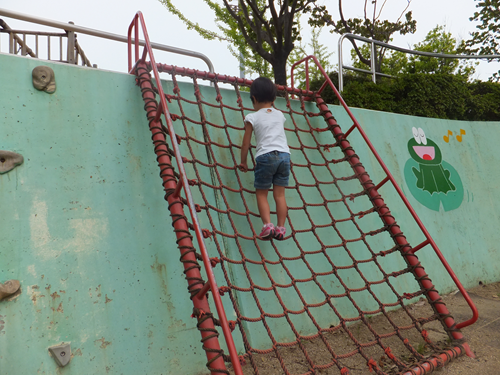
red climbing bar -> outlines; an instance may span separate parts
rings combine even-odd
[[[330,86],[340,103],[351,119],[379,163],[414,219],[452,279],[455,283],[471,309],[473,314],[472,318],[456,325],[457,329],[463,328],[476,322],[478,318],[478,311],[472,300],[439,249],[413,208],[371,142],[366,134],[335,87],[333,83],[318,61],[315,56],[309,56],[299,61],[292,66],[292,73],[295,66],[307,60],[312,59],[320,70],[324,77],[325,81],[320,90],[321,91],[328,85]],[[378,194],[377,189],[374,187],[369,190],[375,204],[381,208],[381,216],[387,225],[391,226],[393,235],[397,235],[397,242],[401,240],[399,227],[392,226],[395,222],[385,204],[383,200]],[[409,260],[410,264],[415,266],[419,265],[418,259],[412,254],[410,249],[405,257]],[[436,309],[443,314],[449,314],[445,306],[441,304],[437,304]],[[352,166],[359,162],[353,151],[346,152],[352,156]],[[428,296],[434,301],[440,298],[438,293],[431,291]],[[448,327],[452,327],[455,323],[451,317],[444,320]],[[366,174],[361,174],[361,183],[367,183],[369,179]],[[344,134],[342,140],[343,147],[350,146]],[[425,273],[421,267],[416,267],[419,271],[417,276],[422,277]],[[320,105],[322,110],[329,111],[328,106],[324,102]],[[455,332],[453,336],[457,339],[464,337],[460,333]],[[365,171],[363,167],[355,167],[359,174]],[[337,125],[335,120],[328,119],[329,125]],[[466,351],[469,356],[474,356],[466,344]],[[335,127],[335,131],[337,135],[342,133],[339,127]],[[427,288],[433,284],[423,279],[422,283],[428,284]]]
[[[177,183],[177,185],[175,189],[173,194],[174,198],[178,198],[180,196],[180,192],[183,186],[183,178],[182,173]]]
[[[412,254],[416,253],[418,251],[430,243],[431,242],[427,239],[418,245],[414,247],[410,250]]]
[[[360,178],[361,183],[372,199],[374,205],[378,207],[380,216],[389,228],[395,240],[403,249],[403,254],[410,266],[415,267],[414,274],[421,284],[430,300],[434,303],[436,311],[445,317],[444,322],[448,328],[454,328],[459,329],[474,323],[478,317],[478,311],[467,292],[458,279],[405,196],[365,133],[326,73],[314,56],[309,56],[294,64],[294,66],[310,59],[314,60],[326,80],[336,95],[340,103],[344,108],[395,188],[429,243],[432,247],[466,300],[472,311],[474,317],[457,325],[444,304],[438,303],[441,299],[417,258],[413,253],[410,247],[387,207],[361,164],[342,131],[334,119],[325,117],[335,136],[339,138],[339,143],[349,157],[349,161]],[[329,107],[320,97],[316,102],[321,112],[325,113],[329,112]],[[463,339],[463,335],[456,331],[450,331],[455,340]],[[475,357],[466,342],[463,346],[467,355],[471,357]]]
[[[410,250],[411,248],[392,216],[384,201],[379,194],[356,155],[352,149],[348,141],[344,139],[340,142],[342,148],[349,157],[349,161],[360,178],[361,183],[372,199],[374,205],[379,209],[379,213],[382,219],[390,229],[395,241],[403,248],[403,254],[410,266],[415,267],[414,272],[416,278],[420,280],[422,287],[427,290],[427,294],[431,302],[439,302],[441,298],[428,278],[418,259]],[[434,303],[436,311],[445,317],[444,322],[448,328],[456,327],[454,320],[449,314],[449,312],[445,305],[440,303]],[[340,128],[332,117],[327,119],[329,126],[333,127],[333,132],[337,135],[343,136]],[[324,113],[329,111],[328,107],[322,98],[317,101],[319,109]],[[453,338],[457,340],[462,339],[463,335],[459,332],[451,331]],[[464,346],[468,355],[474,358],[474,355],[466,342]],[[455,275],[454,281],[461,285]]]
[[[430,357],[426,359],[426,361],[419,365],[423,368],[423,370],[419,367],[412,368],[412,371],[405,372],[403,375],[424,375],[433,371],[434,369],[439,367],[439,361],[445,363],[451,358],[456,358],[463,354],[461,347],[455,347],[454,350],[447,350],[443,353],[440,354],[435,357]],[[465,354],[469,355],[466,348],[465,350]]]
[[[356,129],[356,125],[354,124],[353,124],[344,135],[345,137],[349,137],[348,136],[354,129]]]
[[[381,187],[387,182],[391,179],[387,176],[374,188],[377,190],[381,189],[379,188]]]
[[[184,188],[200,251],[211,289],[220,322],[224,335],[235,375],[243,374],[229,325],[221,299],[211,264],[210,258],[204,242],[204,237],[197,218],[196,209],[186,175],[182,158],[163,89],[142,13],[138,11],[128,30],[129,52],[129,70],[134,65],[136,70],[149,71],[145,60],[148,54],[157,85],[158,92],[174,152],[177,165]],[[171,163],[163,131],[158,131],[162,124],[158,121],[150,121],[157,118],[157,109],[150,107],[152,102],[156,103],[149,72],[146,79],[139,78],[139,83],[148,111],[148,118],[157,157],[165,190],[178,188],[172,168],[164,168]],[[180,249],[190,290],[201,278],[199,268],[191,266],[197,263],[195,253],[190,250],[193,246],[188,228],[181,199],[171,194],[167,198],[172,216],[179,249]],[[212,319],[198,319],[202,341],[207,348],[206,352],[209,368],[212,374],[226,374],[227,371],[223,357],[219,354],[221,350],[218,340],[218,335],[214,334],[215,327]],[[206,297],[192,299],[194,307],[206,313],[211,311]],[[138,60],[139,52],[138,24],[139,20],[144,35],[145,45],[141,60]],[[135,41],[136,61],[132,64],[131,53],[131,32],[135,27]]]
[[[158,121],[160,120],[161,116],[161,115],[163,111],[162,103],[160,102],[158,105],[157,112],[155,117],[153,121],[157,122]]]
[[[209,282],[206,282],[202,288],[198,293],[196,296],[196,298],[200,299],[204,298],[207,293],[210,289],[211,287]]]

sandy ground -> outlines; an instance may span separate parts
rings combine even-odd
[[[479,312],[479,318],[476,323],[468,327],[463,328],[462,331],[476,357],[475,359],[465,356],[463,356],[453,361],[445,367],[435,372],[437,374],[470,375],[500,375],[500,283],[493,283],[495,284],[484,285],[468,290],[469,294],[477,307]],[[470,309],[459,292],[455,295],[446,297],[445,300],[456,321],[459,322],[469,319],[471,315]]]
[[[487,285],[480,285],[468,291],[479,312],[479,320],[474,324],[461,330],[477,358],[471,358],[465,355],[453,360],[443,368],[436,369],[433,374],[474,375],[500,375],[500,282]],[[446,305],[457,323],[465,321],[472,317],[472,311],[459,291],[443,297]],[[296,347],[279,350],[288,370],[293,374],[302,374],[307,373],[308,369],[307,361],[303,358],[300,350]],[[254,360],[259,369],[259,373],[263,375],[280,375],[284,373],[277,360],[276,355],[274,353],[267,355],[255,355]],[[386,374],[399,374],[397,367],[386,357],[379,347],[366,348],[367,356],[377,359],[378,363]],[[374,374],[367,369],[366,361],[360,355],[343,360],[343,365],[349,369],[351,375],[365,375]],[[435,321],[425,325],[425,329],[428,330],[430,339],[442,347],[448,346],[449,340],[440,323]],[[331,358],[324,348],[323,342],[313,341],[303,342],[314,363],[321,363],[323,358]],[[344,332],[337,332],[328,338],[333,347],[341,352],[346,353],[353,349],[352,342]],[[419,333],[415,331],[405,331],[405,335],[420,353],[426,356],[431,354]],[[408,364],[414,362],[414,358],[402,347],[399,339],[391,338],[392,342],[383,342],[393,348],[393,353]],[[410,306],[413,316],[428,316],[433,313],[428,304],[422,301]],[[383,332],[388,320],[376,317],[369,323],[379,332]],[[363,325],[360,330],[350,329],[363,342],[369,342],[371,337],[368,330],[363,331]],[[402,310],[391,312],[391,319],[397,322],[406,316]],[[341,373],[338,368],[331,368],[317,371],[322,375],[332,375]],[[244,375],[255,374],[252,368],[248,362],[243,368]]]

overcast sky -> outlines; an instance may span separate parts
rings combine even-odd
[[[129,25],[135,14],[139,10],[143,13],[150,38],[154,42],[204,53],[213,62],[216,72],[231,75],[239,75],[238,61],[232,57],[225,44],[217,41],[207,41],[198,36],[195,31],[187,30],[186,26],[174,16],[157,0],[130,1],[126,0],[91,0],[79,1],[57,0],[0,0],[0,8],[60,22],[73,21],[76,25],[125,36]],[[474,13],[477,0],[412,0],[409,9],[413,11],[413,17],[417,22],[417,34],[402,36],[395,36],[393,44],[406,48],[423,40],[428,32],[437,25],[445,25],[447,30],[457,39],[466,39],[476,27],[469,19]],[[79,42],[91,62],[97,64],[100,68],[125,72],[127,68],[127,49],[125,43],[99,40],[97,37],[78,35]],[[201,0],[172,0],[190,18],[206,28],[216,30],[210,10]],[[204,70],[208,70],[206,64],[200,60],[160,52],[155,54],[157,62]],[[408,0],[388,0],[380,17],[394,22],[408,4]],[[333,54],[331,63],[338,64],[337,46],[339,35],[330,34],[326,29],[322,32],[321,41]],[[345,1],[344,14],[345,18],[362,17],[364,1],[360,0]],[[485,81],[491,74],[499,69],[500,62],[481,64],[475,77]],[[0,14],[0,18],[4,19],[12,29],[50,30],[45,27],[31,25],[21,21],[5,17]],[[319,0],[324,3],[335,18],[337,14],[337,0]],[[1,52],[7,52],[5,36],[1,41]],[[303,22],[304,31],[306,38],[309,30],[307,24]]]

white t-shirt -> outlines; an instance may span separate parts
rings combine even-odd
[[[244,121],[250,123],[252,126],[255,134],[256,144],[256,152],[255,157],[273,151],[277,151],[290,153],[284,129],[285,118],[283,113],[273,108],[263,108],[258,111],[247,115]]]

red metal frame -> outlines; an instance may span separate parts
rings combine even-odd
[[[473,318],[456,325],[452,317],[447,317],[444,321],[448,327],[462,328],[474,323],[478,317],[477,309],[439,249],[421,221],[363,130],[351,112],[326,73],[314,56],[308,56],[292,66],[292,85],[290,93],[302,91],[293,87],[293,70],[299,64],[306,62],[306,92],[314,93],[309,90],[308,61],[312,59],[325,77],[325,82],[317,93],[320,93],[329,84],[354,124],[343,136],[341,143],[343,148],[350,146],[345,137],[354,130],[358,130],[386,174],[385,178],[376,186],[371,183],[362,166],[355,166],[357,172],[362,176],[361,181],[368,190],[384,221],[390,228],[398,244],[408,246],[404,237],[400,236],[401,232],[390,215],[383,215],[390,212],[376,190],[388,181],[391,182],[426,238],[423,242],[404,255],[410,265],[417,266],[419,262],[414,253],[428,244],[432,247],[469,305],[473,313]],[[242,373],[231,332],[217,286],[192,197],[176,137],[170,136],[181,179],[176,183],[172,171],[163,171],[162,177],[166,188],[174,189],[176,193],[168,196],[169,208],[172,214],[185,216],[178,193],[184,188],[198,243],[207,275],[208,281],[202,289],[203,292],[211,289],[234,370],[237,375]],[[153,71],[159,92],[160,100],[159,112],[164,114],[170,135],[175,133],[167,104],[142,13],[138,12],[129,27],[128,34],[128,72],[133,73],[134,66],[150,67]],[[155,133],[153,129],[158,127],[161,113],[157,113],[150,126],[154,136],[153,141],[160,141],[160,145],[155,148],[160,166],[172,162],[166,153],[165,137],[162,133]],[[193,245],[191,239],[183,236],[182,231],[188,231],[186,220],[176,220],[174,225],[182,254],[184,249]],[[193,300],[194,306],[206,312],[211,311],[205,294],[199,293]],[[221,350],[217,337],[210,337],[210,332],[201,330],[201,336],[208,339],[203,343],[210,349]],[[432,283],[424,278],[421,282],[423,287],[429,290],[428,295],[431,301],[441,300],[439,294],[432,289]],[[202,278],[198,268],[190,267],[185,263],[188,279]],[[146,41],[141,59],[139,57],[139,21]],[[441,354],[439,358],[446,360],[448,355],[453,357],[462,352],[461,347],[455,347],[453,351]],[[216,368],[226,370],[223,357],[219,357],[211,363]],[[438,360],[434,358],[421,366],[426,370],[437,365]],[[352,150],[347,152],[352,164],[356,165],[359,161]],[[436,308],[440,314],[447,315],[448,311],[444,305],[437,303]],[[213,321],[208,319],[201,323],[203,328],[214,328]],[[422,267],[415,267],[417,278],[426,275]],[[463,348],[468,356],[474,357],[467,343],[463,343]],[[217,353],[206,351],[209,362],[217,357]],[[460,332],[452,331],[452,336],[458,340],[464,338]],[[134,31],[134,43],[135,61],[132,60],[132,31]],[[244,84],[250,81],[234,77],[234,81]],[[329,110],[325,102],[319,104],[320,110]],[[195,261],[195,254],[189,253],[185,258]],[[213,78],[218,75],[207,72],[207,78]],[[418,368],[413,370],[418,374],[423,374],[422,370]],[[336,135],[341,134],[341,130],[335,126]],[[154,93],[149,93],[151,100],[155,97]],[[335,120],[330,119],[331,125],[336,125]],[[149,54],[150,65],[145,62]],[[212,373],[221,373],[213,370]]]
[[[184,216],[183,205],[178,195],[181,186],[183,187],[194,227],[199,248],[207,275],[208,280],[203,289],[208,291],[208,285],[210,287],[233,367],[235,374],[239,375],[243,374],[230,329],[213,271],[201,228],[198,220],[195,205],[191,193],[177,139],[169,111],[161,83],[143,16],[141,12],[137,12],[128,29],[128,63],[129,73],[133,73],[132,48],[132,31],[134,31],[135,66],[147,67],[146,60],[147,54],[149,57],[159,93],[160,105],[158,112],[162,111],[166,121],[180,176],[180,180],[176,184],[172,170],[162,170],[162,177],[165,188],[174,189],[176,193],[169,195],[168,200],[171,215]],[[171,164],[171,160],[167,153],[166,140],[162,132],[155,132],[154,129],[160,126],[160,116],[157,112],[150,124],[159,165]],[[192,247],[191,238],[184,235],[188,228],[186,220],[174,220],[174,226],[179,248],[182,254],[186,253],[186,249]],[[200,330],[204,344],[208,348],[220,352],[220,346],[217,338],[210,331]],[[227,370],[223,358],[216,352],[206,351],[207,359],[215,369]],[[194,306],[208,314],[210,309],[206,294],[192,298]],[[189,262],[184,262],[187,280],[202,279],[199,269],[191,266]],[[144,36],[145,46],[141,57],[139,60],[139,21]],[[200,323],[200,328],[214,329],[213,319],[207,319]],[[191,252],[185,255],[185,259],[196,263],[195,253]],[[150,99],[155,99],[154,93],[149,91],[148,95]],[[226,373],[211,369],[212,374],[221,374]],[[149,86],[140,88],[152,88],[147,81],[143,86]]]
[[[379,207],[381,216],[385,223],[389,226],[394,237],[399,244],[406,245],[406,239],[398,234],[402,233],[397,225],[393,225],[395,222],[391,215],[383,215],[390,212],[385,206],[383,201],[378,194],[377,189],[389,180],[397,192],[426,238],[423,242],[416,246],[404,255],[410,264],[410,265],[415,266],[419,264],[418,260],[413,253],[430,244],[438,257],[462,294],[472,311],[473,317],[468,320],[455,325],[453,318],[448,317],[444,320],[447,327],[460,329],[476,322],[478,318],[478,312],[476,307],[465,289],[446,260],[434,241],[397,183],[364,131],[352,113],[315,56],[308,56],[293,65],[291,71],[291,85],[293,91],[293,72],[295,67],[301,63],[306,62],[306,78],[308,75],[308,66],[307,62],[312,59],[319,69],[325,78],[325,82],[317,93],[321,93],[328,84],[337,97],[340,103],[353,122],[353,126],[342,137],[342,146],[346,148],[350,145],[345,139],[349,133],[355,129],[358,130],[387,176],[376,186],[371,184],[373,188],[369,188],[370,196],[374,199],[374,204]],[[422,282],[423,287],[429,290],[428,295],[432,302],[440,299],[439,294],[431,289],[432,285],[430,281],[423,279]],[[364,173],[364,168],[359,166],[355,167],[361,177],[362,183],[366,184],[370,178]],[[446,307],[439,303],[435,305],[438,312],[445,315],[449,313]],[[346,151],[351,156],[351,164],[356,165],[359,161],[352,150]],[[422,267],[415,268],[417,277],[421,277],[426,275]],[[464,343],[464,348],[467,355],[474,357],[468,345]],[[452,332],[452,336],[456,339],[462,339],[463,335],[458,332]],[[325,102],[319,105],[321,110],[329,110]],[[336,134],[341,134],[341,129],[335,126],[334,130]],[[309,80],[306,80],[306,92],[310,92],[309,87]],[[335,120],[331,119],[332,125],[336,125]]]

